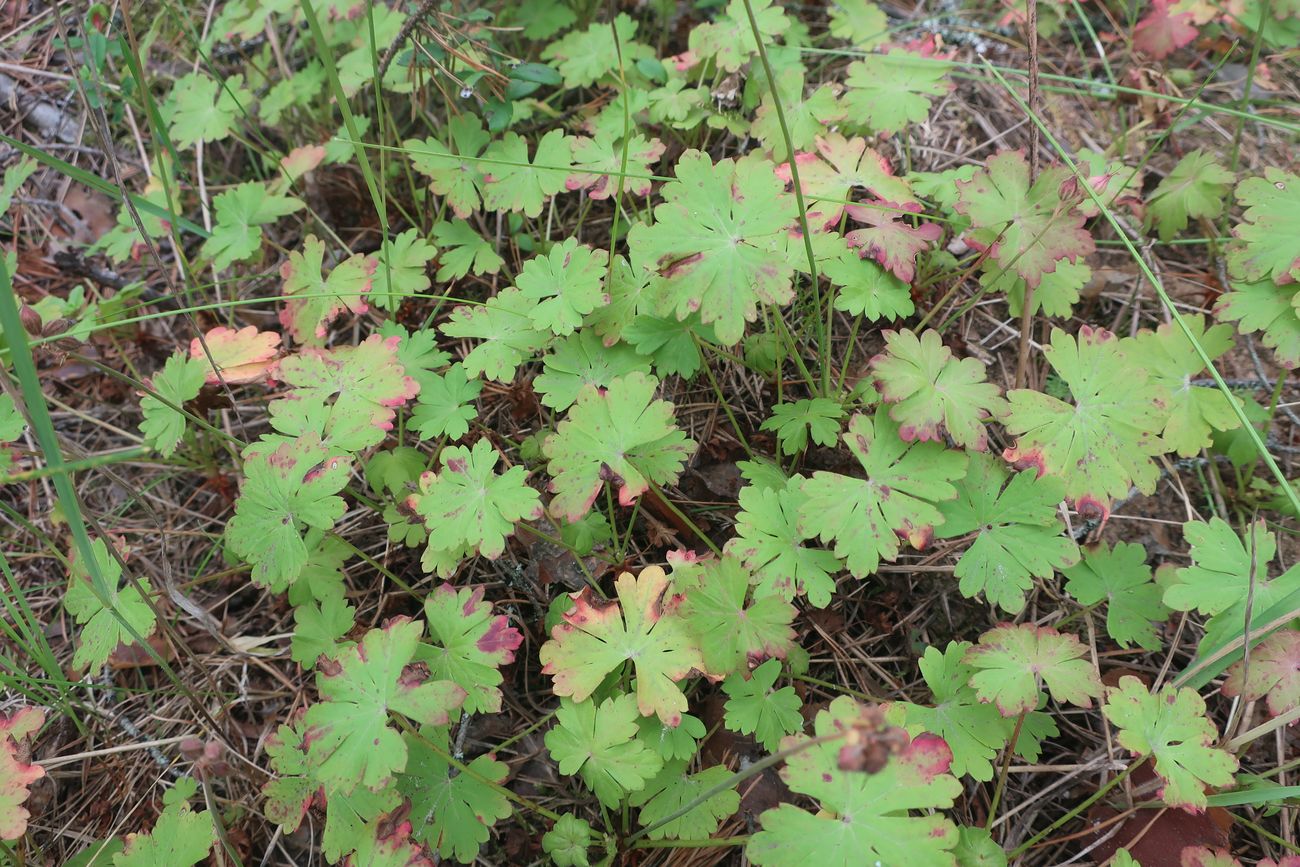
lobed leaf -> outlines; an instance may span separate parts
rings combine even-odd
[[[1078,208],[1079,196],[1062,196],[1062,188],[1074,183],[1074,175],[1062,166],[1046,167],[1031,184],[1028,162],[1021,151],[1003,151],[988,159],[985,169],[978,171],[967,181],[957,181],[958,197],[954,206],[957,212],[969,218],[973,229],[965,236],[968,244],[987,253],[990,259],[1006,270],[1013,270],[1031,287],[1037,287],[1045,275],[1054,272],[1059,261],[1076,262],[1094,251],[1092,236],[1083,226],[1085,218]]]
[[[1147,553],[1141,544],[1117,542],[1113,548],[1104,543],[1083,549],[1083,561],[1062,571],[1067,579],[1066,591],[1082,605],[1091,606],[1106,602],[1106,632],[1123,648],[1135,644],[1148,650],[1157,651],[1163,645],[1154,625],[1168,617],[1169,609],[1161,600],[1163,589],[1153,582],[1152,569],[1146,565]]]
[[[317,665],[316,685],[322,700],[308,708],[304,721],[307,728],[304,737],[315,778],[324,786],[328,795],[352,793],[358,786],[374,790],[384,787],[393,775],[405,769],[408,753],[404,740],[389,723],[389,712],[395,712],[419,724],[443,725],[466,698],[465,690],[448,680],[431,680],[413,665],[424,625],[405,617],[396,617],[381,628],[369,630],[358,645],[345,649],[330,665]]]
[[[675,483],[687,458],[693,453],[696,444],[676,427],[671,403],[653,398],[659,380],[637,372],[613,379],[606,390],[584,385],[566,417],[542,444],[555,494],[550,510],[574,523],[586,514],[606,481],[618,484],[618,502],[629,506],[653,483],[661,485]]]
[[[707,669],[698,646],[679,609],[683,596],[670,594],[668,577],[660,567],[646,567],[637,577],[625,572],[616,580],[617,602],[597,600],[590,586],[571,596],[575,603],[551,632],[551,637],[539,651],[544,673],[552,675],[554,694],[582,702],[592,695],[607,675],[632,662],[636,676],[636,706],[643,715],[657,715],[665,725],[678,726],[688,702],[676,684],[693,672]]]
[[[33,707],[23,707],[10,714],[0,714],[0,840],[18,840],[26,834],[30,813],[23,805],[30,795],[30,786],[47,774],[42,766],[30,762],[30,755],[24,758],[18,745],[33,738],[44,724],[45,717],[43,709]]]
[[[1151,694],[1137,677],[1125,676],[1120,678],[1118,687],[1108,689],[1103,713],[1118,729],[1117,742],[1137,756],[1152,756],[1156,773],[1165,783],[1157,795],[1172,807],[1180,807],[1190,812],[1200,812],[1206,808],[1206,787],[1231,787],[1238,761],[1229,753],[1214,746],[1219,737],[1214,725],[1206,716],[1205,703],[1194,690],[1166,685],[1156,694]]]
[[[862,863],[909,864],[933,867],[952,864],[951,850],[957,843],[957,829],[941,814],[917,815],[921,812],[948,808],[962,788],[948,772],[953,754],[940,738],[924,735],[910,742],[900,755],[893,756],[877,774],[842,770],[839,763],[840,743],[833,742],[809,747],[791,755],[780,774],[792,791],[814,798],[821,810],[815,814],[787,802],[760,815],[761,829],[746,845],[746,854],[753,864],[782,866],[811,863],[833,867],[859,867]],[[840,696],[816,716],[814,727],[817,737],[827,736],[851,726],[860,711],[851,699]],[[808,741],[807,735],[795,735],[782,742],[788,748]]]
[[[1033,586],[1033,578],[1050,579],[1055,571],[1079,562],[1078,546],[1063,533],[1064,528],[1057,509],[1065,495],[1061,480],[1024,471],[1011,476],[1000,460],[984,454],[971,454],[968,473],[958,486],[958,498],[939,504],[944,520],[935,533],[941,538],[956,538],[975,531],[979,535],[962,554],[954,570],[962,595],[970,599],[982,591],[991,603],[1014,615],[1024,608],[1026,594]]]
[[[1158,434],[1167,421],[1168,392],[1161,384],[1150,381],[1147,369],[1133,363],[1122,344],[1110,332],[1082,327],[1077,340],[1056,329],[1044,354],[1072,395],[1073,404],[1043,393],[1024,389],[1009,392],[1010,411],[1006,425],[1009,432],[1020,436],[1015,446],[1004,451],[1005,460],[1062,478],[1066,496],[1083,511],[1108,514],[1110,502],[1127,496],[1131,485],[1151,494],[1159,472],[1150,457],[1166,450]]]
[[[893,560],[898,554],[900,535],[916,548],[927,544],[935,526],[944,520],[936,504],[957,495],[951,482],[964,474],[967,456],[932,443],[906,443],[900,438],[898,425],[881,409],[872,417],[855,414],[843,439],[865,472],[865,480],[820,470],[802,485],[805,498],[799,507],[799,531],[811,537],[814,533],[825,543],[835,542],[835,552],[855,577],[863,578],[875,571],[881,559]]]
[[[674,315],[681,321],[697,311],[703,323],[714,326],[718,339],[727,346],[740,341],[746,322],[756,320],[759,302],[783,306],[793,298],[792,269],[780,251],[784,234],[794,223],[792,201],[770,169],[754,158],[725,159],[714,164],[706,154],[689,150],[677,161],[675,179],[662,187],[663,203],[654,208],[654,225],[636,224],[627,237],[634,260],[645,261],[654,273],[651,285],[660,315]]]
[[[117,558],[111,554],[104,539],[98,538],[91,542],[91,551],[107,591],[104,599],[93,589],[90,569],[73,553],[69,557],[70,579],[63,605],[81,627],[78,645],[72,660],[73,669],[100,668],[120,645],[137,644],[136,635],[146,638],[154,632],[157,626],[155,613],[145,596],[153,590],[147,578],[137,578],[138,587],[132,583],[121,585],[123,569]]]
[[[981,635],[979,643],[967,652],[964,661],[976,670],[969,680],[981,701],[995,703],[1002,716],[1011,717],[1034,710],[1041,701],[1041,688],[1044,683],[1054,700],[1088,708],[1092,706],[1092,698],[1102,696],[1101,683],[1091,661],[1085,658],[1088,649],[1074,636],[1061,633],[1049,627],[1003,624]]]
[[[986,382],[985,366],[975,358],[954,359],[950,350],[943,345],[937,332],[927,329],[919,338],[909,330],[898,332],[884,331],[886,350],[870,360],[883,402],[890,404],[890,417],[900,425],[899,434],[905,440],[940,441],[941,425],[958,445],[981,451],[986,447],[985,420],[1003,417],[1009,408],[996,385]]]
[[[323,275],[325,244],[310,234],[304,241],[302,250],[292,252],[280,268],[286,304],[279,315],[281,323],[297,342],[311,346],[320,346],[327,334],[327,325],[347,310],[359,315],[369,309],[365,298],[371,289],[377,262],[374,258],[355,254],[339,263]]]
[[[1242,696],[1250,702],[1266,698],[1269,713],[1276,717],[1300,707],[1300,630],[1285,628],[1272,634],[1250,651],[1249,659],[1236,662],[1230,667],[1221,692],[1230,697]]]

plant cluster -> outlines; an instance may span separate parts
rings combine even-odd
[[[147,825],[124,828],[79,864],[257,863],[273,840],[334,864],[631,863],[634,850],[734,849],[756,866],[1034,863],[1039,844],[1100,801],[1186,812],[1267,804],[1294,821],[1294,721],[1300,717],[1300,565],[1291,565],[1300,499],[1283,466],[1286,379],[1300,363],[1300,175],[1283,167],[1240,170],[1238,154],[1172,147],[1173,131],[1203,115],[1297,131],[1297,124],[1123,78],[1110,84],[1142,97],[1158,132],[1097,150],[1055,132],[1019,73],[989,63],[934,21],[865,0],[838,0],[805,15],[771,0],[731,0],[687,13],[666,1],[614,14],[565,0],[470,8],[463,4],[225,0],[199,33],[174,3],[151,23],[96,8],[84,21],[77,84],[113,127],[129,112],[148,146],[147,182],[125,186],[115,225],[86,250],[129,272],[168,273],[167,306],[139,293],[0,298],[9,388],[0,399],[0,473],[13,489],[57,478],[63,617],[73,641],[63,694],[6,663],[24,706],[0,718],[0,832],[8,857],[40,864],[28,796],[48,772],[32,754],[80,684],[137,676],[157,691],[176,687],[178,619],[207,617],[224,650],[277,668],[294,692],[247,755],[257,798],[222,794],[241,766],[202,749]],[[178,586],[179,576],[137,566],[140,539],[105,516],[85,522],[38,379],[38,364],[159,318],[186,337],[147,371],[103,361],[139,395],[133,462],[170,467],[193,487],[228,480],[231,501],[202,528],[208,551],[188,580],[222,569],[257,606],[284,611],[287,633],[240,645]],[[1157,3],[961,3],[1018,35],[1032,6],[1043,46],[1086,32],[1135,74],[1232,38],[1271,52],[1300,42],[1300,8],[1291,2]],[[839,621],[846,636],[907,630],[890,675],[865,653],[875,689],[827,664],[826,626],[849,599],[883,599],[897,576],[950,611],[932,625]],[[957,87],[978,73],[1023,114],[1023,136],[950,161],[930,159],[927,131]],[[1104,778],[1009,836],[1010,769],[1069,758]],[[1182,490],[1181,538],[1159,553],[1115,528],[1122,508]],[[1203,244],[1225,280],[1209,302],[1178,296],[1150,251]],[[1098,299],[1099,263],[1120,255],[1159,306],[1155,320],[1121,320]],[[37,665],[44,640],[6,563],[7,638]],[[3,177],[5,210],[41,166],[74,168],[28,145]],[[1260,341],[1274,380],[1233,389],[1222,373]],[[162,77],[146,62],[166,38],[183,40],[194,71]],[[969,325],[978,314],[1017,337],[997,356]],[[1225,845],[1177,850],[1183,864],[1238,864]],[[344,178],[364,219],[335,214],[324,188]],[[229,742],[223,708],[200,699],[207,738]],[[1108,857],[1128,865],[1141,835],[1125,824]],[[1283,865],[1297,841],[1254,825]],[[1082,755],[1088,736],[1105,741],[1105,763]],[[720,465],[728,484],[698,481]],[[24,268],[11,256],[0,283]]]

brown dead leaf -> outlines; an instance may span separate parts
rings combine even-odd
[[[1179,809],[1164,809],[1157,814],[1154,810],[1139,810],[1121,823],[1118,832],[1106,821],[1119,815],[1119,811],[1107,804],[1097,804],[1088,813],[1088,823],[1097,832],[1082,837],[1079,844],[1087,849],[1099,840],[1104,840],[1088,852],[1088,858],[1098,863],[1106,862],[1121,847],[1127,848],[1134,859],[1144,867],[1180,867],[1180,854],[1186,846],[1207,846],[1224,849],[1228,846],[1232,815],[1225,809],[1213,807],[1196,815]],[[1138,786],[1154,781],[1154,772],[1148,763],[1133,772],[1131,779]]]
[[[71,212],[68,218],[74,228],[70,240],[77,244],[92,244],[116,226],[113,203],[103,194],[74,183],[69,188],[63,200],[64,206]]]

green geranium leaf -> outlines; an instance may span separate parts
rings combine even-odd
[[[885,352],[872,358],[871,364],[883,401],[890,405],[890,415],[899,425],[900,436],[905,440],[940,440],[942,429],[960,446],[982,451],[986,446],[985,421],[1006,415],[1007,405],[997,386],[986,381],[985,366],[975,358],[955,359],[934,330],[926,330],[919,337],[908,329],[898,332],[886,330],[884,334],[886,346]]]
[[[555,716],[556,724],[545,736],[545,744],[563,775],[579,774],[601,802],[610,807],[616,806],[629,793],[641,790],[663,765],[662,759],[637,737],[639,716],[636,698],[631,694],[622,694],[598,704],[591,700],[577,702],[563,697]]]
[[[686,596],[680,611],[701,652],[706,671],[715,676],[725,676],[746,667],[751,662],[770,657],[784,657],[794,643],[795,635],[791,625],[797,611],[788,602],[776,596],[757,596],[750,600],[750,575],[738,559],[727,556],[689,572],[675,584],[675,589]]]
[[[751,572],[759,594],[776,596],[790,601],[803,594],[814,607],[823,608],[829,603],[835,588],[834,572],[838,571],[839,561],[833,552],[803,545],[817,533],[805,533],[799,526],[798,514],[806,501],[802,477],[786,481],[782,476],[777,487],[763,487],[752,484],[742,488],[739,494],[740,511],[736,515],[736,538],[727,543],[727,551],[739,557]]]
[[[1159,650],[1163,644],[1154,626],[1168,617],[1169,609],[1161,600],[1163,591],[1153,580],[1153,571],[1146,564],[1147,553],[1141,544],[1119,542],[1112,548],[1104,543],[1084,549],[1082,563],[1062,570],[1067,579],[1066,590],[1082,605],[1093,605],[1106,601],[1106,631],[1122,647],[1137,645],[1151,651]]]
[[[837,402],[824,398],[813,398],[773,406],[772,416],[763,422],[762,429],[776,432],[781,454],[792,455],[802,452],[807,445],[810,433],[813,441],[824,447],[834,446],[840,433],[840,420],[844,414],[842,406]]]
[[[842,439],[866,473],[863,479],[818,470],[802,487],[806,498],[799,507],[799,531],[818,535],[824,543],[835,542],[835,552],[855,577],[865,577],[875,571],[882,559],[894,560],[899,550],[899,534],[903,535],[915,546],[923,545],[943,518],[935,504],[957,496],[952,481],[961,477],[966,469],[967,456],[933,443],[906,443],[900,438],[898,425],[882,409],[873,416],[854,415]]]
[[[475,402],[482,390],[482,382],[468,379],[462,364],[454,364],[442,375],[434,374],[422,380],[421,390],[411,416],[411,427],[419,434],[421,439],[433,439],[444,436],[453,441],[461,439],[468,433],[470,423],[479,415]]]
[[[487,439],[481,439],[470,448],[455,446],[444,449],[441,454],[442,472],[422,475],[419,492],[408,499],[408,507],[422,518],[430,533],[430,551],[457,552],[463,548],[470,549],[489,559],[495,559],[505,550],[505,539],[513,533],[518,522],[538,518],[542,513],[540,494],[526,483],[526,470],[521,466],[512,467],[499,474],[495,470],[501,456]],[[435,552],[426,559],[426,563],[438,560]],[[446,570],[438,570],[446,578]]]
[[[244,452],[244,481],[235,511],[226,528],[226,540],[233,554],[252,564],[252,580],[278,593],[295,582],[308,564],[311,550],[303,533],[309,528],[327,532],[343,514],[347,506],[337,494],[346,484],[351,469],[345,455],[330,450],[315,437],[305,436],[273,448],[257,443]]]
[[[725,707],[725,723],[728,729],[744,734],[751,734],[769,753],[778,750],[782,737],[802,730],[803,719],[799,711],[802,703],[792,686],[774,688],[781,671],[781,662],[770,658],[745,676],[740,671],[728,677],[722,687],[728,698]]]
[[[208,365],[181,352],[169,357],[162,370],[155,374],[148,383],[153,394],[143,394],[140,405],[143,417],[141,432],[146,443],[166,458],[174,454],[186,430],[186,416],[178,410],[187,402],[198,396],[204,384]]]
[[[1168,417],[1162,432],[1162,438],[1169,449],[1184,457],[1191,457],[1211,445],[1213,432],[1232,430],[1240,425],[1229,398],[1216,388],[1193,386],[1190,382],[1206,368],[1193,344],[1174,323],[1164,323],[1154,331],[1142,331],[1133,339],[1130,353],[1134,362],[1148,371],[1152,382],[1165,388],[1169,394]],[[1193,337],[1212,362],[1233,348],[1230,325],[1220,324],[1207,328],[1203,315],[1194,314],[1182,316]]]
[[[201,252],[217,271],[221,271],[235,263],[249,259],[260,251],[263,235],[262,227],[304,207],[304,203],[294,198],[269,191],[264,184],[246,181],[213,197],[214,226],[210,236],[204,241]]]
[[[80,640],[72,661],[74,669],[97,668],[105,663],[120,644],[132,645],[136,643],[135,636],[148,637],[156,629],[156,617],[144,595],[152,591],[147,578],[138,578],[139,590],[131,583],[121,587],[122,567],[102,539],[94,539],[90,545],[98,572],[108,590],[107,600],[101,599],[92,587],[91,573],[86,564],[74,555],[70,559],[70,580],[63,605],[80,626]]]
[[[1012,717],[1034,710],[1041,700],[1040,688],[1045,683],[1054,699],[1087,708],[1092,706],[1092,698],[1101,696],[1100,680],[1091,662],[1087,658],[1087,649],[1075,636],[1063,634],[1052,628],[1005,624],[988,631],[981,636],[978,644],[967,651],[963,661],[976,670],[969,680],[982,702],[993,702],[1004,717]]]
[[[821,809],[814,813],[787,802],[760,815],[761,831],[749,839],[745,853],[754,864],[769,867],[811,862],[826,867],[860,867],[863,863],[906,864],[936,867],[953,863],[949,851],[957,844],[957,831],[952,822],[936,811],[950,807],[962,787],[948,772],[953,754],[937,736],[923,736],[911,741],[901,754],[892,757],[878,774],[840,769],[838,739],[791,754],[780,774],[792,791],[811,797]],[[851,699],[842,696],[817,715],[814,725],[816,737],[825,737],[850,727],[862,711]],[[789,747],[808,741],[807,735],[795,735],[784,742]]]
[[[685,761],[670,762],[642,789],[631,796],[630,804],[640,808],[639,822],[643,826],[653,825],[691,803],[706,791],[728,779],[734,772],[722,765],[713,766],[694,774],[687,774]],[[716,833],[721,822],[736,812],[740,803],[740,796],[733,787],[717,793],[683,815],[660,826],[646,835],[651,839],[705,839]]]
[[[337,791],[345,795],[360,787],[378,790],[406,767],[408,751],[404,740],[389,723],[389,712],[396,712],[419,724],[442,725],[465,700],[465,691],[450,681],[427,679],[409,664],[414,660],[424,626],[405,617],[396,617],[384,627],[368,631],[359,645],[345,649],[330,666],[317,666],[316,684],[322,700],[309,708],[305,716],[307,751],[314,775],[330,794]]]
[[[1135,676],[1123,676],[1118,687],[1109,689],[1103,710],[1107,718],[1118,727],[1117,743],[1137,756],[1154,757],[1156,774],[1166,783],[1157,795],[1169,806],[1199,811],[1206,807],[1206,787],[1231,787],[1238,762],[1232,754],[1215,746],[1219,738],[1214,723],[1207,719],[1205,703],[1194,690],[1166,685],[1154,696]]]
[[[406,770],[397,777],[397,789],[411,801],[411,814],[420,820],[411,835],[445,859],[452,859],[463,864],[474,864],[482,845],[489,840],[492,826],[514,812],[510,802],[500,791],[510,769],[490,755],[479,756],[465,763],[465,770],[454,767],[446,758],[452,751],[446,727],[426,726],[417,733],[409,732],[404,736],[408,754]]]
[[[334,658],[341,649],[337,642],[353,628],[356,609],[346,604],[342,597],[331,597],[319,603],[313,601],[297,606],[294,612],[295,628],[291,644],[291,658],[309,669],[314,667],[318,657],[324,655]]]
[[[962,554],[955,569],[962,595],[971,598],[983,591],[989,602],[1012,614],[1020,613],[1024,606],[1026,593],[1033,587],[1033,578],[1050,579],[1055,571],[1079,562],[1078,547],[1067,535],[1057,509],[1064,497],[1064,486],[1058,478],[1039,476],[1028,470],[1011,475],[1000,460],[984,454],[971,454],[968,474],[958,486],[958,498],[939,504],[944,520],[935,533],[941,538],[956,538],[975,531],[975,540]]]
[[[1212,154],[1198,149],[1186,155],[1155,189],[1147,203],[1147,219],[1156,225],[1162,241],[1168,242],[1187,227],[1189,219],[1215,219],[1222,213],[1226,196],[1234,179],[1233,173],[1220,166]]]
[[[793,297],[792,270],[782,253],[785,232],[794,224],[792,197],[783,190],[771,167],[756,158],[726,159],[714,164],[705,153],[690,150],[676,163],[676,178],[661,190],[664,202],[655,208],[654,225],[636,224],[627,237],[634,258],[647,262],[654,272],[651,290],[658,298],[658,313],[684,319],[697,312],[704,324],[713,324],[720,342],[731,346],[742,338],[745,323],[757,319],[759,302],[783,306]]]
[[[693,453],[696,444],[677,428],[670,402],[653,399],[659,380],[637,372],[613,379],[606,389],[585,385],[565,418],[543,445],[556,494],[551,503],[551,511],[575,522],[588,512],[607,480],[618,485],[618,499],[621,505],[630,505],[653,483],[661,485],[675,483],[687,458]]]

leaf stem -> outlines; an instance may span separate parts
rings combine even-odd
[[[1131,764],[1123,771],[1113,777],[1102,786],[1091,796],[1073,808],[1040,832],[1029,839],[1008,854],[1008,860],[1013,861],[1018,857],[1044,839],[1050,834],[1070,821],[1098,801],[1117,785],[1124,780],[1146,761],[1144,757]]]
[[[733,837],[686,840],[669,839],[659,840],[640,840],[629,848],[635,849],[678,848],[716,848],[746,845],[753,835],[742,835]]]
[[[764,72],[768,89],[771,96],[786,149],[791,175],[791,182],[796,202],[798,218],[809,269],[809,276],[819,321],[821,312],[820,286],[803,193],[792,139],[777,85],[753,8],[751,0],[743,0],[751,31]],[[819,359],[821,363],[821,396],[830,396],[831,374],[829,361],[830,345],[830,329],[833,319],[827,314],[826,329],[821,338],[819,353],[825,352],[828,356]]]
[[[521,806],[553,821],[557,821],[561,818],[559,814],[515,793],[505,786],[482,776],[474,771],[465,763],[458,760],[422,734],[416,727],[403,717],[397,716],[397,722],[402,729],[417,739],[432,752],[436,754],[459,772],[468,776],[497,792],[504,797]]]
[[[667,497],[660,486],[647,477],[647,481],[650,487],[659,497],[665,506],[689,528],[696,537],[706,545],[715,556],[722,557],[723,553],[717,544],[706,534],[678,507]]]
[[[985,827],[986,831],[991,829],[997,813],[997,809],[1004,791],[1011,760],[1017,745],[1027,713],[1026,709],[1022,710],[1018,716],[1009,742],[1005,749],[999,775],[991,801]]]
[[[1263,0],[1259,5],[1259,18],[1254,37],[1250,59],[1246,67],[1246,73],[1242,95],[1239,105],[1237,120],[1232,142],[1230,168],[1234,173],[1239,169],[1240,146],[1245,124],[1250,115],[1246,108],[1250,103],[1255,71],[1258,64],[1261,47],[1263,41],[1262,34],[1266,23],[1271,17],[1272,0]]]
[[[836,733],[809,738],[770,755],[734,773],[728,778],[710,787],[682,807],[656,822],[643,828],[625,840],[626,845],[631,846],[639,839],[680,818],[706,802],[713,797],[764,771],[809,748],[833,742],[844,737],[844,731]]]

